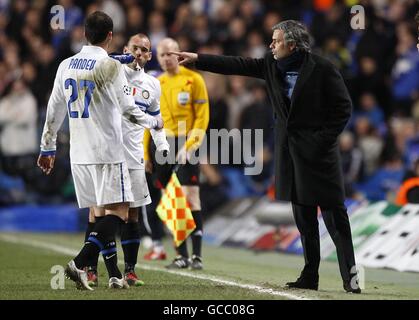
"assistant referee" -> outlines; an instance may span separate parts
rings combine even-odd
[[[198,149],[201,144],[208,126],[209,118],[209,107],[207,90],[202,76],[198,73],[179,65],[177,57],[169,52],[180,50],[177,42],[170,38],[165,38],[157,46],[157,57],[160,65],[164,72],[159,78],[162,92],[160,104],[161,115],[164,120],[167,139],[171,146],[170,150],[176,154],[176,162],[182,164],[177,173],[183,191],[190,205],[197,229],[191,234],[192,244],[192,257],[189,261],[186,239],[177,249],[178,255],[166,268],[175,269],[182,269],[190,267],[194,269],[202,269],[202,256],[201,252],[203,228],[199,190],[199,163],[193,164],[189,162],[191,155]],[[146,169],[153,169],[157,177],[157,183],[162,189],[168,182],[173,166],[159,165],[155,160],[155,149],[150,145],[150,136],[148,132],[144,138]]]

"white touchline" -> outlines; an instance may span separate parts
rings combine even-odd
[[[145,265],[139,265],[138,268],[147,270],[170,273],[187,277],[209,281],[225,285],[243,288],[260,293],[284,297],[293,300],[312,300],[315,298],[310,298],[298,295],[263,287],[257,285],[241,283],[230,280],[223,279],[208,275],[196,274],[191,274],[186,272],[169,270]],[[27,239],[6,234],[0,234],[0,239],[6,242],[20,244],[48,250],[70,256],[75,256],[78,254],[78,250],[73,249],[59,245],[53,244],[32,239]],[[118,260],[118,264],[124,264],[123,260]]]

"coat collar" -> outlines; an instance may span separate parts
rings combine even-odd
[[[284,91],[284,87],[282,81],[282,76],[278,68],[277,67],[277,60],[273,59],[271,53],[270,55],[270,59],[271,69],[273,73],[272,76],[272,87],[279,90],[282,93],[278,95],[278,96],[283,104],[285,104],[283,94],[282,94]],[[281,109],[281,107],[280,106],[274,105],[275,110],[276,109]]]
[[[303,65],[301,67],[298,78],[291,97],[291,104],[289,114],[291,114],[292,109],[294,102],[296,98],[300,93],[304,85],[309,78],[314,69],[316,63],[313,59],[311,53],[308,53],[304,59]],[[272,83],[274,88],[278,88],[282,93],[284,90],[283,83],[281,82],[282,76],[276,65],[277,61],[271,57],[271,69],[273,72]],[[281,97],[282,102],[284,98],[281,93],[280,97]]]
[[[306,82],[309,78],[314,69],[316,63],[314,61],[311,54],[309,53],[308,53],[305,58],[302,66],[300,70],[299,75],[292,94],[291,98],[290,115],[296,98],[300,93]]]
[[[294,88],[293,93],[291,97],[291,105],[294,102],[296,97],[300,92],[305,83],[308,79],[313,71],[315,64],[315,63],[310,53],[308,53],[305,58],[302,66],[300,70],[298,78]]]

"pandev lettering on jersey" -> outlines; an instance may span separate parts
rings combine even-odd
[[[91,59],[82,59],[73,58],[71,60],[68,68],[71,69],[87,70],[91,70],[94,68],[96,61],[97,60]]]

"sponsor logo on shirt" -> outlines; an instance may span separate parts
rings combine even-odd
[[[190,96],[190,93],[188,92],[180,92],[178,95],[177,100],[178,98],[178,103],[181,105],[186,105],[189,100]]]

